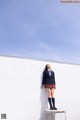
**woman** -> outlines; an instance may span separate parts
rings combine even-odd
[[[42,89],[43,87],[46,88],[48,95],[48,100],[50,107],[51,110],[57,110],[57,108],[55,106],[55,100],[54,95],[54,91],[56,87],[55,82],[55,77],[54,73],[51,69],[51,68],[49,64],[48,63],[45,67],[44,71],[43,72],[42,85]]]

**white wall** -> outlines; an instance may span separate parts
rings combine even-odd
[[[56,102],[56,106],[59,108],[57,109],[66,110],[67,114],[67,120],[80,120],[80,112],[79,114],[80,106],[80,92],[79,94],[80,88],[80,65],[65,64],[61,63],[46,61],[35,60],[10,57],[0,56],[0,114],[2,113],[6,113],[7,115],[7,120],[45,120],[45,118],[44,109],[48,107],[47,100],[47,95],[45,90],[40,88],[41,82],[41,78],[42,72],[46,64],[49,63],[54,71],[55,72],[56,82],[57,87],[55,92]]]

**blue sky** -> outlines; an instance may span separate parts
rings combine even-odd
[[[59,61],[72,63],[76,63],[80,64],[80,3],[69,3],[71,4],[60,3],[60,0],[0,0],[0,55],[8,55],[22,57],[39,59],[48,60]]]

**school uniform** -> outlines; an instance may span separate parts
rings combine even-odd
[[[55,88],[55,84],[56,86],[55,81],[55,75],[53,71],[52,70],[48,71],[47,70],[43,72],[42,85],[44,85],[46,89],[47,88]]]

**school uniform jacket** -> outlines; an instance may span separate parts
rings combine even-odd
[[[54,84],[55,86],[55,76],[53,71],[51,69],[51,73],[49,75],[49,71],[44,71],[43,74],[42,81],[42,85],[49,84]]]

